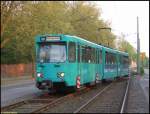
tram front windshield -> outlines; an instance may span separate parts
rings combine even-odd
[[[46,62],[50,63],[48,62],[65,62],[66,60],[66,43],[41,43],[39,46],[38,58],[38,62],[46,63]]]

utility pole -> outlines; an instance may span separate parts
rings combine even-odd
[[[140,72],[140,45],[139,32],[139,19],[137,15],[137,72],[139,76]]]

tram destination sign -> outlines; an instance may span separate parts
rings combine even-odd
[[[56,41],[60,40],[60,36],[49,36],[45,37],[41,37],[41,41]]]
[[[47,36],[46,39],[46,41],[49,41],[60,40],[60,36]]]

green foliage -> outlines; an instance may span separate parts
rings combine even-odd
[[[143,75],[144,75],[144,68],[142,67],[140,67],[140,74]]]
[[[149,67],[149,58],[147,57],[145,57],[144,60],[141,61],[142,66],[145,67]]]
[[[119,50],[123,51],[128,53],[129,55],[130,63],[132,61],[136,61],[137,54],[136,51],[131,44],[124,39],[124,36],[121,36],[120,39],[122,40],[119,40],[120,44],[119,45]]]
[[[34,61],[35,57],[34,40],[35,36],[39,34],[45,34],[58,33],[74,35],[82,37],[93,42],[100,43],[106,45],[110,44],[108,45],[113,48],[115,47],[114,41],[115,39],[115,35],[113,34],[108,30],[102,30],[98,31],[98,28],[103,27],[110,27],[110,25],[102,20],[99,19],[101,14],[100,9],[96,8],[95,4],[91,4],[90,2],[80,1],[76,2],[54,1],[42,1],[44,2],[36,1],[22,1],[2,1],[1,4],[1,29],[2,27],[1,34],[1,63],[5,64],[20,63],[27,63],[33,61]]]

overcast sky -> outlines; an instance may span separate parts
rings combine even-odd
[[[97,5],[97,7],[100,7],[102,11],[102,13],[101,17],[106,21],[107,21],[111,22],[112,32],[117,35],[120,35],[122,31],[126,36],[125,39],[133,46],[136,48],[137,48],[136,42],[137,38],[136,34],[137,30],[137,15],[139,18],[139,30],[140,44],[141,52],[146,52],[146,54],[149,58],[149,1],[94,1]]]

